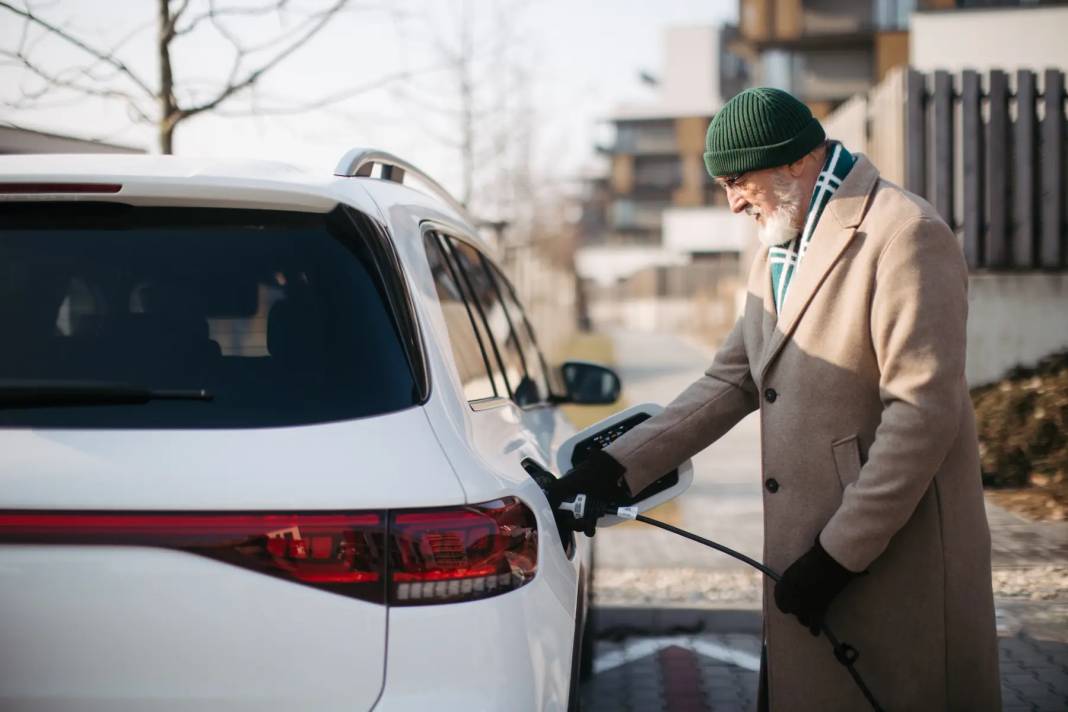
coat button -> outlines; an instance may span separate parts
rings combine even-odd
[[[764,395],[767,402],[772,403],[776,400],[778,395],[775,389],[769,387],[765,390]]]
[[[776,493],[779,489],[780,486],[776,479],[770,477],[765,483],[766,489],[771,493]]]

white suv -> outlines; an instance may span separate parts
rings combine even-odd
[[[0,158],[0,708],[7,710],[559,710],[577,706],[576,682],[588,596],[589,541],[558,528],[541,490],[523,466],[551,465],[573,429],[556,408],[560,402],[612,402],[619,380],[609,370],[577,363],[550,375],[516,295],[455,201],[429,178],[387,153],[355,149],[330,176],[316,176],[268,162],[214,163],[165,157],[39,156]]]

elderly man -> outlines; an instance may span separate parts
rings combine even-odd
[[[764,562],[784,573],[780,583],[765,588],[761,707],[774,710],[863,710],[868,705],[825,641],[812,636],[824,621],[861,652],[857,668],[885,710],[995,710],[1001,705],[990,569],[990,539],[984,508],[973,413],[964,376],[967,271],[956,237],[927,202],[880,178],[873,164],[827,138],[806,106],[786,92],[757,87],[733,97],[709,124],[705,166],[726,191],[731,210],[755,218],[763,247],[751,266],[745,311],[706,372],[659,415],[643,423],[558,481],[549,499],[561,500],[580,490],[611,501],[622,488],[635,493],[715,441],[750,411],[760,408],[765,521]]]

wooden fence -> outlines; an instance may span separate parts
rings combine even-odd
[[[1010,87],[1010,75],[996,69],[985,76],[969,70],[956,75],[940,70],[929,76],[910,69],[906,77],[905,118],[906,142],[905,187],[927,198],[962,238],[965,255],[971,269],[1012,270],[1063,270],[1068,268],[1068,237],[1066,165],[1068,161],[1068,119],[1065,108],[1065,72],[1051,69],[1039,75],[1023,69],[1015,74]]]

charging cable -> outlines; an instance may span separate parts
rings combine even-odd
[[[593,507],[584,494],[578,494],[572,502],[562,502],[558,509],[571,512],[576,519],[583,519],[588,512],[597,516],[613,515],[623,519],[636,520],[659,528],[704,545],[734,558],[758,570],[777,583],[781,577],[777,572],[760,562],[721,544],[666,523],[640,514],[637,507]],[[841,642],[824,621],[819,628],[831,644],[835,659],[846,668],[853,680],[875,712],[885,712],[854,666],[860,654],[852,645]]]

